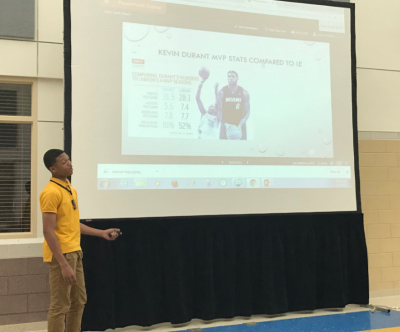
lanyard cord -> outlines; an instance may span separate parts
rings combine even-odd
[[[52,180],[49,181],[52,182],[64,189],[70,193],[72,197],[72,191],[71,190],[56,182]]]
[[[56,182],[52,180],[49,180],[52,182],[64,189],[70,193],[72,199],[71,202],[74,210],[78,209],[77,208],[77,206],[74,199],[73,198],[72,192],[71,190]]]

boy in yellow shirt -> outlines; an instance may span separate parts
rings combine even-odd
[[[43,219],[43,231],[45,239],[43,247],[44,262],[49,263],[49,277],[51,301],[48,316],[48,332],[64,332],[64,326],[66,332],[80,332],[82,315],[86,301],[86,292],[82,262],[82,251],[80,245],[81,234],[96,236],[113,241],[121,234],[119,229],[98,230],[87,226],[80,223],[77,191],[71,185],[67,178],[73,174],[73,167],[67,154],[61,150],[53,149],[46,152],[43,159],[46,167],[52,174],[50,181],[40,195],[40,202]]]

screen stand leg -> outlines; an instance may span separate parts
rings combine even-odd
[[[390,308],[383,306],[377,306],[372,304],[368,304],[366,305],[360,305],[360,307],[367,308],[372,310],[372,312],[383,312],[388,313],[392,310]]]

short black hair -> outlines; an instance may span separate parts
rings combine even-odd
[[[43,160],[46,167],[49,170],[51,166],[53,166],[56,162],[56,158],[65,152],[63,150],[55,149],[49,149],[44,155]]]
[[[235,74],[238,78],[239,77],[237,72],[232,70],[231,70],[226,74],[229,75],[231,73]]]

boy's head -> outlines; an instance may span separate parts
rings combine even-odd
[[[52,173],[53,177],[57,177],[65,178],[73,174],[73,167],[68,155],[62,150],[56,149],[51,149],[46,152],[43,158],[44,163],[47,169]]]

